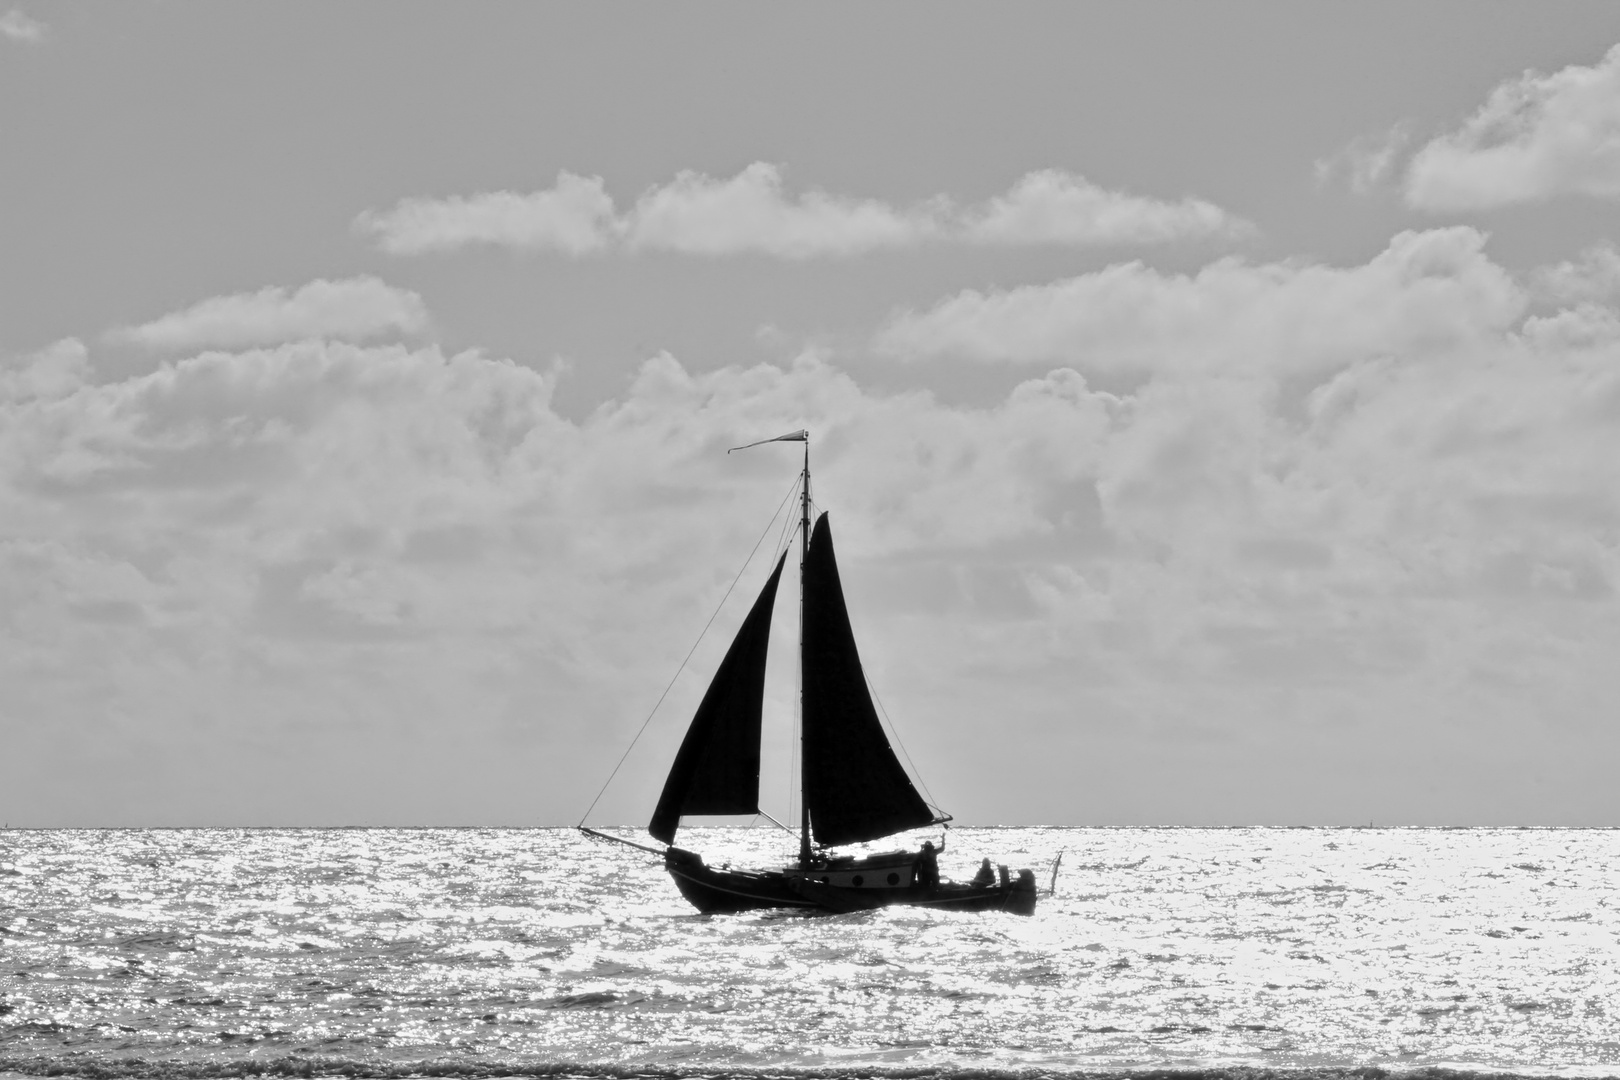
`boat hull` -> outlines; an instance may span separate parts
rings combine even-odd
[[[798,871],[750,871],[708,867],[697,853],[671,847],[666,853],[665,866],[683,896],[701,913],[715,914],[774,908],[787,908],[820,912],[845,913],[891,906],[911,906],[958,911],[1005,911],[1026,916],[1034,913],[1037,896],[1032,873],[1024,871],[1015,879],[987,884],[944,882],[926,886],[913,881],[900,888],[856,888],[824,883],[811,874]]]
[[[741,871],[708,867],[696,853],[672,847],[665,854],[665,866],[682,895],[701,912],[707,914],[729,913],[767,908],[797,908],[815,911],[820,905],[799,895],[789,886],[787,875],[779,871]]]

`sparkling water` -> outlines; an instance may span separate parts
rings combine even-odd
[[[952,830],[940,867],[946,878],[970,879],[981,859],[1035,869],[1043,893],[1061,851],[1056,887],[1031,918],[899,908],[841,916],[769,911],[701,917],[682,901],[656,857],[560,829],[0,831],[0,1072],[108,1076],[289,1074],[874,1075],[1062,1073],[1152,1069],[1451,1068],[1579,1075],[1620,1074],[1620,950],[1613,831],[1527,829],[965,828]],[[778,866],[797,848],[793,837],[765,829],[691,829],[679,839],[717,865]]]

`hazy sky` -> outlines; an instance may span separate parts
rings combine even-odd
[[[936,801],[969,823],[1620,824],[1620,48],[1620,5],[1600,4],[352,4],[0,3],[0,819],[13,825],[573,823],[653,706],[794,479],[795,446],[726,456],[726,446],[809,427],[818,502],[830,512],[868,672]],[[756,562],[593,819],[642,823],[707,676],[768,568]],[[791,671],[779,665],[768,708],[774,765],[791,715]],[[769,777],[766,806],[783,813],[787,780]]]

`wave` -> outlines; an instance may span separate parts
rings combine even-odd
[[[1541,1072],[1514,1072],[1486,1069],[1421,1066],[1394,1069],[1380,1066],[1270,1068],[1247,1066],[1168,1068],[1162,1066],[1102,1069],[839,1066],[674,1066],[572,1062],[429,1060],[394,1062],[326,1056],[289,1056],[266,1060],[196,1061],[131,1057],[104,1060],[68,1059],[51,1056],[0,1057],[0,1077],[84,1077],[90,1080],[216,1080],[256,1077],[346,1077],[355,1080],[477,1080],[524,1077],[589,1080],[1111,1080],[1437,1080],[1546,1080],[1551,1077],[1614,1075],[1597,1071],[1552,1069]]]

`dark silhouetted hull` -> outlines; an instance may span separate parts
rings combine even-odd
[[[899,887],[848,887],[821,882],[815,874],[796,870],[752,871],[710,868],[696,853],[673,847],[666,852],[666,867],[681,894],[701,913],[714,914],[774,908],[843,913],[900,905],[957,911],[1003,911],[1023,915],[1033,915],[1037,898],[1033,875],[1027,870],[1007,883],[980,884],[943,882],[928,887],[911,881]]]
[[[768,908],[796,908],[815,910],[819,905],[800,896],[789,887],[786,874],[779,871],[741,871],[709,868],[696,853],[673,847],[666,852],[665,865],[680,892],[699,911],[706,914],[727,913]]]

